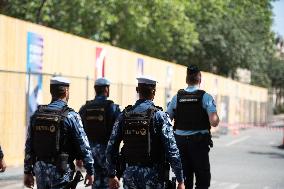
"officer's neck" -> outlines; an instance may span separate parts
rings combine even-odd
[[[52,98],[52,99],[51,103],[52,102],[60,100],[65,102],[66,104],[68,101],[66,97],[63,98]]]
[[[149,100],[153,101],[154,97],[145,97],[141,95],[139,95],[139,100]]]
[[[200,87],[199,84],[194,84],[192,85],[188,84],[188,87],[193,88],[191,87],[199,88]]]
[[[103,97],[108,98],[108,95],[106,94],[96,94],[95,97]]]

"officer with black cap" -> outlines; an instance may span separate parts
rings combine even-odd
[[[3,152],[1,148],[1,145],[0,147],[0,172],[4,172],[6,168],[6,164],[4,160],[4,156]]]
[[[201,81],[201,73],[197,66],[192,65],[187,68],[186,82],[189,86],[185,89],[181,89],[172,99],[172,100],[168,106],[167,111],[169,114],[170,118],[175,120],[175,134],[178,147],[180,151],[183,167],[185,179],[185,185],[187,189],[193,189],[193,177],[195,176],[196,183],[195,184],[197,189],[205,189],[209,188],[211,178],[209,158],[209,154],[210,148],[208,147],[213,145],[210,132],[211,126],[216,127],[220,121],[216,110],[216,106],[214,100],[211,95],[200,89],[199,88]]]
[[[118,118],[114,125],[112,133],[106,151],[108,173],[110,180],[110,189],[119,188],[119,182],[117,172],[117,159],[119,152],[119,147],[122,140],[123,142],[123,146],[121,151],[126,167],[123,173],[123,189],[134,189],[143,188],[164,189],[165,187],[164,172],[168,170],[161,169],[165,164],[165,159],[167,158],[177,178],[178,183],[178,189],[184,189],[183,178],[183,172],[178,149],[175,140],[171,123],[166,113],[162,112],[160,108],[155,106],[153,102],[156,89],[156,81],[152,78],[143,76],[138,78],[138,86],[136,90],[139,94],[139,98],[134,105],[127,106],[123,112]]]
[[[84,131],[80,116],[73,109],[69,108],[67,104],[69,97],[69,86],[70,82],[65,78],[61,77],[53,77],[50,81],[50,91],[52,98],[51,104],[45,105],[40,105],[30,120],[30,124],[27,131],[27,135],[25,147],[24,174],[24,183],[26,187],[32,188],[34,184],[33,174],[35,175],[38,189],[55,189],[64,188],[72,179],[75,168],[73,162],[75,158],[83,159],[87,174],[85,178],[86,185],[92,185],[94,178],[93,173],[94,175],[93,165],[94,161],[92,157],[91,151],[87,137]]]
[[[95,100],[87,101],[86,104],[81,107],[79,113],[82,119],[84,128],[89,140],[95,162],[94,165],[95,176],[96,180],[93,184],[92,189],[109,189],[107,171],[105,165],[105,152],[109,138],[110,137],[113,125],[120,112],[119,106],[112,101],[107,99],[109,97],[110,89],[110,82],[105,78],[100,78],[95,81],[94,89],[96,93]]]

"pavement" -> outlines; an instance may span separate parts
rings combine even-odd
[[[0,173],[0,183],[3,180],[13,180],[23,178],[23,174],[24,170],[23,171],[23,166],[18,166],[16,167],[7,167],[6,171],[2,173]]]
[[[16,167],[7,167],[5,172],[1,173],[0,174],[0,188],[3,189],[16,189],[24,188],[23,182],[23,166],[18,166]]]

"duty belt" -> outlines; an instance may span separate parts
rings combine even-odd
[[[211,136],[209,134],[205,134],[197,133],[198,134],[188,135],[176,135],[175,133],[175,136],[188,139],[189,140],[197,140],[195,141],[200,140],[201,140],[205,138],[206,138]]]

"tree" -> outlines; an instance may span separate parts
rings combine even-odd
[[[64,0],[0,0],[1,13],[34,22],[38,22],[43,25],[84,37],[113,45],[162,59],[185,65],[194,63],[199,65],[204,70],[225,76],[235,78],[235,72],[237,68],[245,68],[250,70],[252,74],[252,83],[261,86],[269,86],[270,82],[268,75],[268,65],[274,55],[274,35],[271,31],[272,15],[271,0],[213,0],[209,1],[199,0],[142,0],[138,1],[126,0],[74,0],[70,1]]]
[[[189,59],[200,65],[204,69],[221,75],[234,77],[236,68],[244,68],[249,69],[252,73],[252,83],[267,87],[269,83],[269,79],[267,75],[267,65],[272,57],[274,56],[273,39],[273,35],[270,30],[272,22],[272,12],[270,2],[269,0],[255,1],[246,1],[230,0],[228,1],[218,0],[212,1],[192,1],[187,5],[190,7],[194,7],[194,12],[188,12],[188,17],[192,18],[196,23],[200,43],[195,46],[194,50]]]

